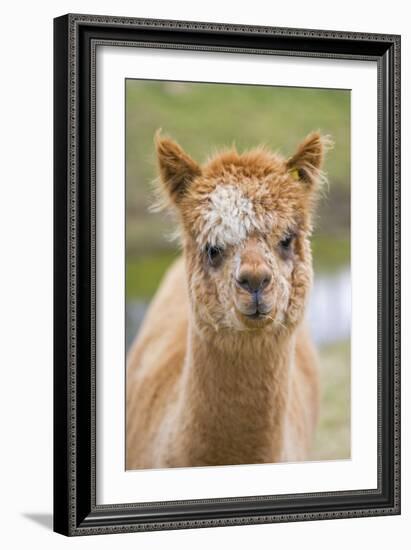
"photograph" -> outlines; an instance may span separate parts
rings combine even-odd
[[[351,248],[350,244],[351,174],[351,93],[350,89],[314,88],[133,79],[125,79],[125,186],[126,355],[125,470],[226,466],[342,460],[351,459]]]

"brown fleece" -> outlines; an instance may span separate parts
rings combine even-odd
[[[312,261],[309,241],[313,211],[323,175],[321,171],[326,141],[319,133],[311,133],[289,160],[262,148],[240,154],[234,149],[224,151],[200,166],[172,140],[157,134],[156,143],[163,205],[177,212],[184,255],[168,270],[151,304],[139,333],[129,353],[127,362],[126,469],[267,463],[307,459],[314,434],[318,412],[318,377],[316,353],[304,321],[305,308],[312,281]],[[260,282],[259,291],[250,292],[249,284],[256,288]]]

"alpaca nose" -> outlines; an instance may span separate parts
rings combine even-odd
[[[246,266],[241,268],[236,278],[237,285],[252,294],[260,292],[266,288],[269,284],[271,282],[272,276],[267,266],[261,265],[256,267]]]

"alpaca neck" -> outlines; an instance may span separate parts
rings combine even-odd
[[[288,397],[289,374],[293,359],[294,348],[293,339],[289,334],[276,335],[268,329],[245,332],[201,330],[192,322],[189,331],[189,345],[182,380],[183,387],[180,411],[183,417],[185,458],[189,463],[200,465],[271,462],[282,460],[284,423]]]

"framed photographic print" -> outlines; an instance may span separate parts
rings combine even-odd
[[[400,36],[81,15],[65,15],[54,20],[54,131],[55,291],[54,430],[54,530],[65,535],[77,535],[399,514],[400,504]]]

